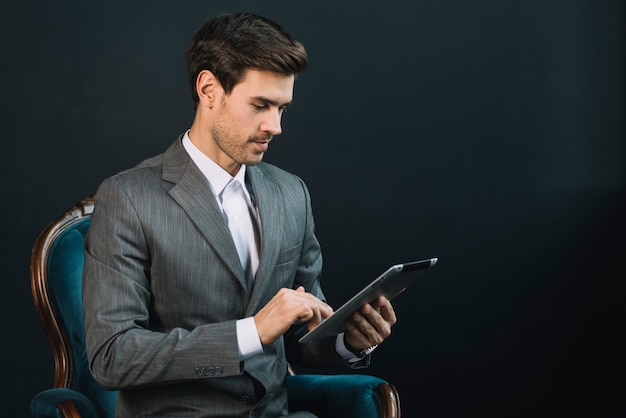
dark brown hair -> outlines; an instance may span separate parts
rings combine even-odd
[[[207,21],[194,35],[186,51],[188,79],[195,108],[199,100],[196,88],[196,81],[200,71],[209,70],[214,74],[227,94],[240,82],[247,69],[267,70],[289,75],[295,75],[305,70],[308,64],[308,57],[303,45],[295,40],[277,23],[269,19],[250,13],[238,13],[234,14],[225,14]]]

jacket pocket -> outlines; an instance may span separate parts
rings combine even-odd
[[[277,268],[285,266],[291,263],[297,263],[299,260],[301,250],[301,246],[299,243],[298,245],[282,250],[279,252],[275,266]]]

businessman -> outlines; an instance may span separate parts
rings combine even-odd
[[[391,303],[383,297],[363,307],[346,324],[346,333],[301,345],[297,339],[333,313],[320,287],[321,251],[315,232],[309,193],[301,178],[261,161],[273,138],[281,133],[281,115],[292,101],[295,77],[308,66],[306,49],[272,20],[248,13],[224,14],[205,23],[192,38],[186,53],[189,82],[196,114],[190,127],[165,152],[105,180],[98,189],[92,222],[86,239],[83,293],[87,350],[92,374],[106,388],[119,390],[115,416],[238,417],[314,416],[307,412],[289,413],[285,383],[288,363],[310,367],[367,367],[372,350],[389,336],[396,319]]]

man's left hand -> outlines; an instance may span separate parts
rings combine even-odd
[[[354,313],[350,319],[346,321],[345,340],[348,346],[356,350],[361,350],[382,343],[384,339],[391,335],[391,327],[396,323],[397,319],[393,308],[389,300],[384,297],[379,297],[377,300],[365,305],[358,311]]]

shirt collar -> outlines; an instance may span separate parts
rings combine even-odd
[[[250,202],[251,199],[245,183],[246,165],[242,165],[237,174],[233,177],[226,171],[196,147],[190,139],[187,131],[184,135],[182,141],[183,146],[194,162],[209,182],[211,188],[215,196],[219,196],[227,185],[234,180],[237,180],[241,183],[244,193]]]

